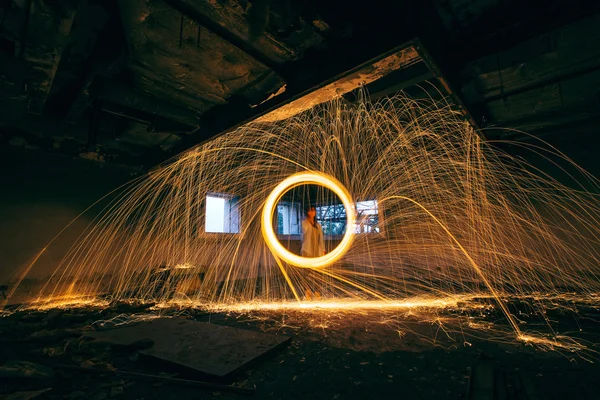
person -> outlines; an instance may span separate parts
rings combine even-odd
[[[310,206],[306,211],[306,218],[302,221],[301,228],[301,240],[302,244],[301,249],[301,257],[319,257],[325,255],[325,249],[323,233],[323,229],[316,219],[316,209],[314,206]],[[318,291],[313,292],[309,289],[306,289],[305,294],[307,299],[311,299],[313,297],[317,299],[321,297]]]

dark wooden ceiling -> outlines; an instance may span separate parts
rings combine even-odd
[[[0,145],[41,149],[117,164],[149,167],[252,116],[404,42],[418,37],[431,52],[433,59],[487,136],[506,136],[508,131],[491,128],[506,127],[538,134],[595,123],[600,115],[600,3],[595,0],[421,0],[377,1],[359,4],[340,0],[321,1],[313,0],[2,0],[0,14]]]

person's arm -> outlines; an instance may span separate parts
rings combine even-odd
[[[302,220],[301,223],[301,243],[304,243],[304,239],[306,235],[307,231],[308,223],[307,225],[306,220]]]

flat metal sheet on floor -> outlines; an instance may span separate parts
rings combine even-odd
[[[286,336],[263,333],[202,322],[173,318],[161,318],[121,328],[111,330],[86,333],[86,336],[112,344],[129,346],[143,339],[150,339],[154,342],[153,346],[139,353],[199,371],[205,374],[221,377],[231,374],[253,360],[282,345],[291,339]]]

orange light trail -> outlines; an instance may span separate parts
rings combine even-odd
[[[112,302],[137,301],[167,307],[201,307],[226,311],[277,310],[315,310],[320,311],[450,309],[478,312],[461,299],[492,297],[519,341],[535,342],[522,328],[511,302],[518,298],[545,321],[549,336],[556,336],[546,312],[550,307],[567,308],[571,298],[580,304],[592,304],[600,291],[600,183],[561,153],[540,141],[532,145],[518,144],[566,171],[571,182],[563,183],[521,158],[483,140],[448,104],[428,98],[416,100],[403,94],[373,102],[361,95],[354,104],[335,100],[284,121],[254,122],[198,146],[124,186],[86,211],[91,223],[56,263],[56,239],[78,225],[70,224],[10,281],[9,301],[33,308],[92,304],[105,296]],[[337,222],[346,226],[342,235],[326,238],[332,251],[321,257],[306,260],[296,254],[297,234],[278,234],[272,226],[276,211],[291,189],[311,183],[334,191],[345,213]],[[207,230],[208,198],[218,198],[226,212],[221,233]],[[362,202],[378,203],[367,220],[357,206]],[[319,299],[305,302],[305,293],[319,293]],[[298,202],[287,207],[296,211],[302,208]],[[365,221],[373,225],[368,233],[363,229]]]
[[[261,220],[261,229],[264,240],[274,256],[291,265],[306,268],[320,268],[333,264],[344,256],[352,244],[354,234],[351,229],[347,229],[340,243],[330,252],[320,257],[308,258],[299,256],[291,252],[281,244],[273,228],[273,216],[277,204],[285,193],[295,187],[305,184],[316,184],[330,189],[338,196],[346,210],[346,226],[352,227],[355,221],[354,210],[354,203],[350,194],[344,186],[334,178],[325,174],[316,172],[301,172],[290,176],[277,185],[265,200]]]

